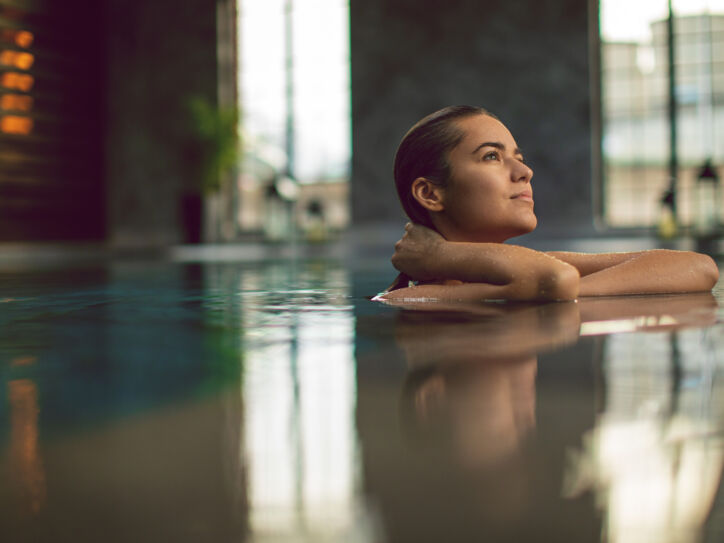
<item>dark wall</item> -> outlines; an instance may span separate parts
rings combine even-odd
[[[183,241],[182,197],[199,184],[198,176],[189,152],[192,148],[192,133],[187,105],[190,97],[201,97],[215,104],[217,93],[217,74],[216,3],[208,0],[153,0],[107,0],[105,25],[107,29],[107,92],[106,99],[107,121],[106,144],[110,242],[116,245],[164,245]]]
[[[508,126],[533,168],[539,231],[569,230],[574,227],[581,231],[592,229],[591,150],[588,2],[580,0],[510,0],[506,2],[483,0],[351,0],[352,114],[353,118],[352,215],[356,224],[404,220],[393,188],[392,163],[397,144],[409,127],[421,117],[448,104],[481,105],[496,114]]]

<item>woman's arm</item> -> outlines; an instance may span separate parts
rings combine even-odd
[[[396,243],[392,263],[396,268],[414,279],[442,283],[447,279],[447,284],[430,284],[394,290],[384,295],[386,299],[410,299],[433,298],[440,300],[464,300],[471,301],[483,299],[534,300],[569,300],[581,296],[698,292],[711,290],[718,280],[719,272],[713,260],[705,255],[687,251],[655,250],[627,253],[586,254],[582,253],[556,252],[543,253],[522,247],[501,244],[448,242],[434,231],[421,226],[408,224],[403,238]],[[452,281],[466,284],[451,285]]]
[[[575,300],[578,287],[578,278],[571,274],[569,279],[563,280],[554,285],[541,285],[527,284],[523,281],[518,281],[505,285],[496,285],[484,283],[432,284],[425,284],[393,290],[380,295],[374,299],[384,301],[414,302],[427,301],[441,301],[474,302],[488,300],[533,301],[547,302],[552,301],[570,301]]]
[[[718,267],[709,256],[693,252],[657,249],[631,253],[588,254],[563,252],[552,252],[547,254],[576,267],[581,275],[579,296],[593,296],[635,294],[676,293],[710,291],[717,282],[719,275]]]
[[[423,226],[407,224],[404,237],[396,243],[392,263],[397,269],[414,279],[426,281],[456,280],[465,284],[429,284],[395,290],[383,295],[384,299],[409,299],[432,298],[440,300],[471,300],[494,299],[547,301],[556,300],[574,300],[578,294],[579,275],[575,267],[547,254],[522,247],[492,243],[472,243],[448,242],[437,233]]]

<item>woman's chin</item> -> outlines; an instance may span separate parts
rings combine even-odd
[[[537,226],[537,219],[534,215],[532,218],[519,225],[517,225],[516,232],[513,236],[519,236],[533,232]]]

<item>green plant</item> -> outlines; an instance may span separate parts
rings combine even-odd
[[[195,150],[194,157],[198,170],[201,192],[207,193],[219,191],[223,176],[238,165],[241,159],[241,144],[239,134],[239,111],[237,107],[221,108],[204,98],[195,97],[187,101],[191,119]]]

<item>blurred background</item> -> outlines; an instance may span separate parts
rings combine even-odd
[[[106,247],[154,248],[191,243],[304,240],[314,242],[335,239],[350,228],[381,239],[394,238],[404,220],[392,188],[391,163],[398,142],[409,126],[429,112],[449,104],[468,103],[489,108],[508,125],[534,167],[540,237],[581,237],[720,238],[723,210],[719,174],[724,155],[724,1],[517,0],[500,4],[480,1],[218,0],[160,1],[0,0],[0,240],[8,242],[96,242]]]

